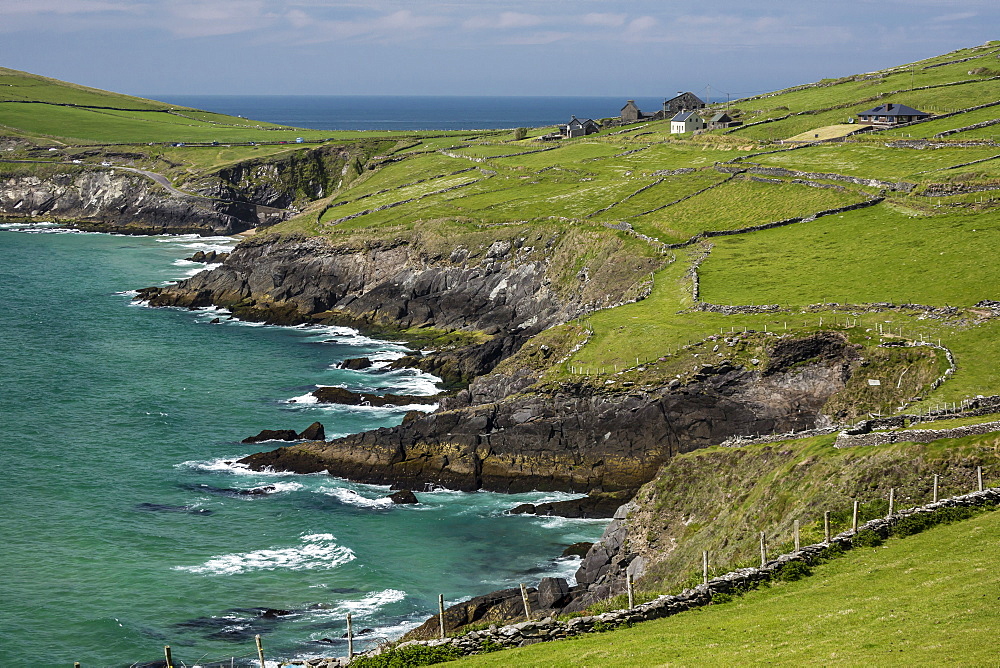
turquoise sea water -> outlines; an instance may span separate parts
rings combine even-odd
[[[345,654],[344,615],[351,610],[357,629],[372,628],[369,641],[400,634],[433,612],[439,592],[450,602],[552,574],[571,574],[578,562],[553,558],[569,543],[597,538],[605,522],[503,515],[503,511],[521,502],[569,496],[539,493],[512,495],[442,491],[420,494],[421,505],[394,507],[387,502],[388,488],[355,484],[325,476],[252,473],[226,462],[277,444],[241,445],[239,440],[264,428],[303,428],[318,419],[330,436],[399,423],[406,409],[320,407],[300,400],[318,384],[401,393],[432,393],[434,378],[411,371],[348,371],[332,368],[342,359],[366,355],[385,360],[401,353],[399,345],[369,339],[347,329],[263,327],[235,321],[209,324],[220,313],[134,306],[129,290],[180,278],[199,268],[179,260],[199,249],[225,249],[230,240],[187,237],[140,237],[16,231],[9,224],[0,230],[0,454],[3,464],[0,510],[0,666],[120,666],[162,658],[164,644],[186,665],[255,658],[253,635],[260,632],[268,659]],[[240,495],[234,491],[256,488],[267,493]],[[263,608],[289,613],[260,616]]]

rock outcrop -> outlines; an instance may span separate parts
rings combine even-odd
[[[809,429],[824,421],[820,411],[829,397],[845,386],[853,350],[843,339],[828,343],[824,355],[783,370],[770,365],[766,373],[723,364],[693,381],[673,388],[606,390],[584,383],[513,395],[498,402],[443,411],[409,420],[397,427],[376,430],[323,443],[306,444],[253,455],[241,461],[251,467],[306,472],[328,470],[331,474],[371,483],[414,487],[429,482],[456,489],[516,492],[535,490],[602,491],[634,490],[654,476],[661,465],[675,454],[722,442],[731,436]]]
[[[230,235],[255,227],[259,222],[256,207],[250,204],[216,201],[171,193],[144,176],[122,171],[96,170],[58,174],[43,179],[35,176],[0,177],[0,214],[10,217],[37,218],[70,224],[81,229],[136,234],[186,233]]]

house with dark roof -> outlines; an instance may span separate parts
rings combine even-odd
[[[698,130],[702,130],[706,128],[706,123],[696,111],[685,111],[677,114],[671,119],[670,132],[673,134],[690,132]]]
[[[708,129],[722,129],[730,127],[733,123],[732,119],[726,112],[717,112],[708,122]]]
[[[578,119],[573,115],[571,121],[564,125],[560,126],[560,130],[563,136],[569,138],[583,136],[596,133],[600,131],[600,125],[595,121],[591,119]]]
[[[868,123],[876,126],[889,127],[930,117],[932,115],[905,105],[891,103],[887,103],[857,114],[862,123]]]

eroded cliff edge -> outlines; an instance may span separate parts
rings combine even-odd
[[[624,253],[622,238],[554,228],[548,231],[506,226],[457,239],[431,226],[405,238],[348,244],[312,237],[268,237],[244,241],[221,267],[168,288],[150,288],[141,295],[153,305],[191,307],[214,304],[231,308],[240,317],[284,324],[307,322],[349,324],[363,329],[412,335],[432,331],[458,337],[446,350],[408,361],[470,387],[445,400],[436,414],[408,418],[402,425],[324,442],[302,444],[252,456],[243,461],[251,466],[306,472],[325,471],[355,480],[411,487],[431,482],[458,489],[603,491],[636,490],[674,454],[714,444],[734,435],[808,429],[823,421],[822,406],[845,385],[856,353],[842,336],[823,336],[808,343],[777,339],[769,345],[777,364],[759,368],[725,359],[704,366],[681,382],[658,384],[610,383],[604,380],[546,381],[541,371],[564,358],[575,339],[531,338],[587,312],[642,297],[651,271],[667,261],[660,255]],[[592,251],[585,266],[580,266],[576,251],[586,243]],[[503,372],[491,373],[504,360]]]

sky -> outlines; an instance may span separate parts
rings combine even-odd
[[[134,95],[178,94],[467,95],[569,95],[637,97],[671,96],[685,89],[716,100],[744,96],[796,84],[885,68],[1000,38],[1000,3],[996,0],[723,0],[695,2],[670,0],[366,0],[0,0],[0,66]]]

